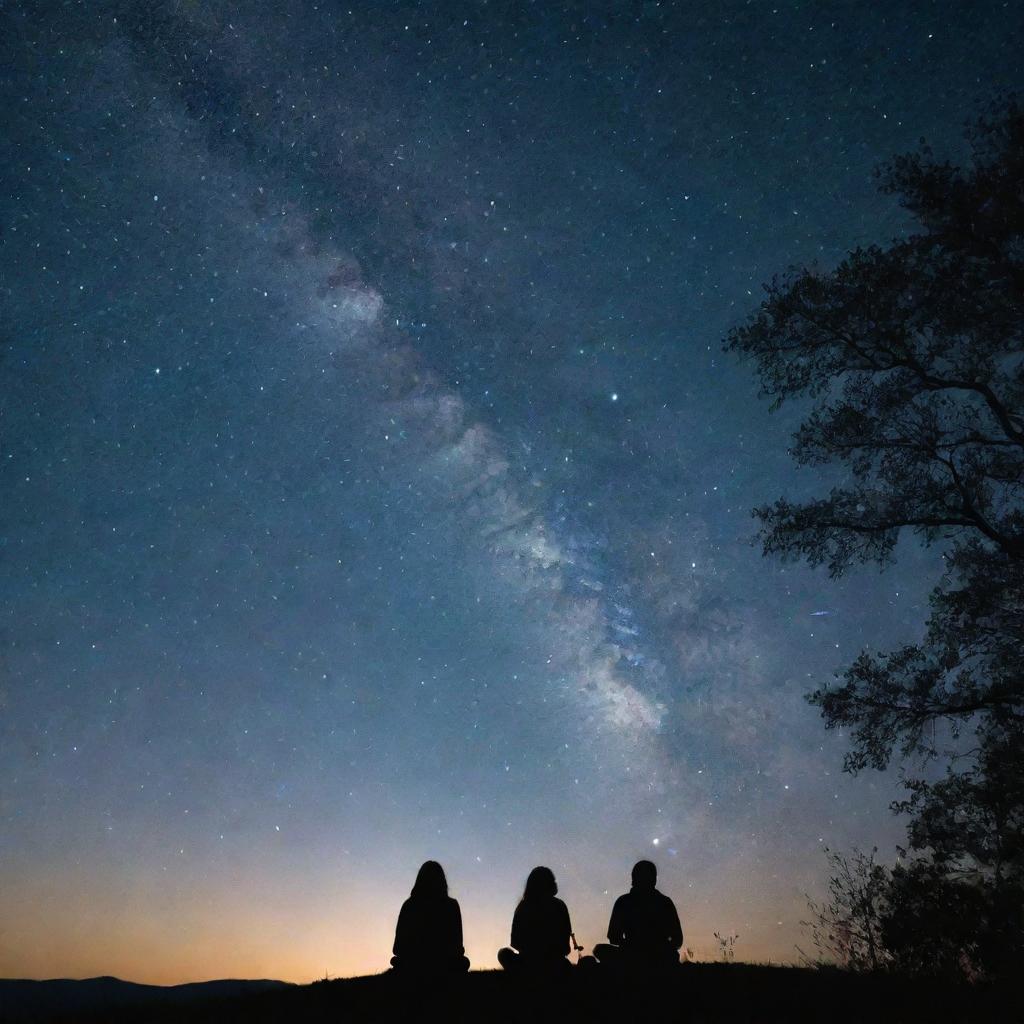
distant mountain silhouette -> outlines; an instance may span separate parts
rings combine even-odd
[[[590,1024],[622,1024],[645,1020],[691,1024],[821,1024],[890,1024],[966,1024],[971,1021],[992,1024],[1024,1020],[1021,990],[912,979],[890,974],[860,975],[837,971],[721,963],[684,965],[655,982],[616,978],[600,969],[568,971],[562,980],[548,985],[528,982],[502,971],[476,971],[439,984],[408,984],[393,976],[382,975],[298,985],[272,981],[218,981],[169,987],[137,985],[110,977],[82,981],[0,981],[0,1023],[5,1024],[181,1024],[311,1024],[329,1020],[347,1024],[434,1021],[497,1024],[586,1021]]]
[[[41,981],[13,979],[0,979],[0,1023],[28,1020],[79,1019],[83,1016],[162,1006],[177,1007],[208,1001],[237,1000],[241,997],[274,989],[292,988],[289,983],[271,980],[219,980],[168,986],[145,985],[121,980],[115,977],[104,976],[83,980],[59,979]]]

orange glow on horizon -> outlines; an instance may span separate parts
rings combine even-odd
[[[87,881],[79,871],[57,870],[42,880],[22,877],[15,889],[5,887],[5,927],[0,936],[0,976],[37,978],[113,976],[141,983],[164,985],[227,978],[269,978],[305,984],[320,978],[375,974],[387,969],[397,912],[408,890],[389,884],[346,888],[337,881],[269,886],[265,878],[241,872],[229,880],[210,877],[202,887],[182,896],[162,871],[107,873]],[[494,896],[487,902],[453,889],[462,906],[466,949],[474,969],[497,968],[496,950],[506,943],[514,903]],[[739,925],[738,959],[754,961],[794,962],[796,954],[784,955],[801,936],[781,927],[778,934],[747,932]],[[685,944],[697,960],[713,960],[719,954],[711,933],[726,926],[728,918],[707,919],[688,910],[685,899],[674,893],[683,921]],[[611,899],[589,903],[564,888],[577,936],[587,950],[603,939]]]

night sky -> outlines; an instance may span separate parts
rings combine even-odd
[[[655,859],[696,957],[715,956],[714,930],[739,933],[737,958],[795,961],[807,893],[821,894],[828,871],[823,848],[878,847],[890,861],[903,831],[887,804],[900,795],[897,772],[843,775],[844,743],[802,699],[860,652],[918,637],[941,554],[905,544],[895,569],[866,568],[843,578],[761,558],[750,509],[784,495],[800,500],[840,479],[793,468],[786,449],[802,408],[770,414],[752,370],[721,352],[723,336],[758,306],[762,283],[791,264],[834,264],[852,246],[886,241],[907,229],[905,214],[876,190],[873,166],[927,136],[939,153],[963,157],[962,123],[1018,75],[1024,16],[1018,3],[594,2],[356,3],[194,1],[51,3],[2,5],[0,327],[0,976],[118,976],[157,983],[234,976],[304,979],[385,969],[398,910],[423,859],[440,859],[461,907],[473,966],[492,967],[529,868],[551,865],[583,945],[602,941],[611,904],[639,856]]]

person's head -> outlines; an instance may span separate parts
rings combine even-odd
[[[558,889],[555,877],[551,869],[544,866],[537,866],[528,875],[522,899],[529,900],[554,897],[557,893]]]
[[[645,860],[640,860],[633,866],[631,878],[633,888],[643,890],[649,890],[655,888],[657,880],[657,871],[656,867],[652,862]]]
[[[448,892],[447,881],[443,868],[438,862],[430,860],[424,863],[419,870],[410,896],[419,897],[436,898],[446,896]]]

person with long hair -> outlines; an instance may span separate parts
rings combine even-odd
[[[498,961],[505,970],[536,973],[553,973],[569,966],[570,941],[572,929],[569,913],[565,903],[557,897],[558,887],[554,874],[549,867],[538,866],[531,871],[527,879],[523,895],[514,912],[511,931],[511,948],[505,947],[498,951]]]
[[[447,880],[442,866],[437,861],[427,861],[420,868],[410,894],[401,907],[396,929],[391,963],[393,970],[424,975],[439,975],[466,972],[469,968],[469,961],[464,954],[461,912],[458,902],[448,894]]]

